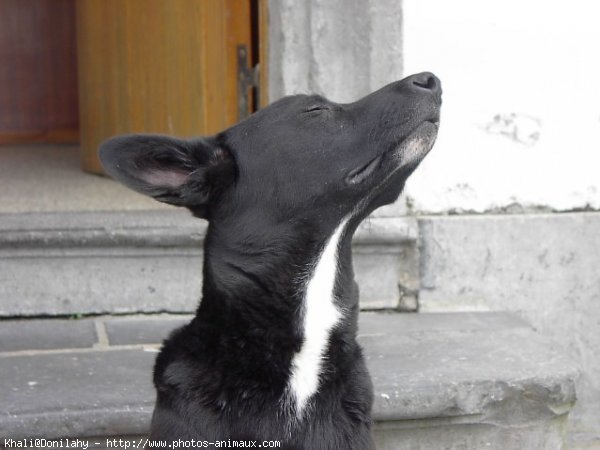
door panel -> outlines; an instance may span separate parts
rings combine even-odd
[[[74,0],[0,0],[0,143],[15,142],[73,142],[77,140],[78,121],[75,25],[75,9]]]
[[[214,133],[237,121],[237,44],[245,44],[251,49],[250,0],[77,0],[77,29],[79,85],[80,128],[83,166],[85,170],[101,173],[101,168],[96,154],[99,143],[116,134],[139,132],[165,133],[183,136],[190,136]]]

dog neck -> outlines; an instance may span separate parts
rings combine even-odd
[[[346,341],[355,337],[358,305],[357,289],[353,279],[351,241],[355,225],[345,218],[334,227],[307,226],[303,224],[288,224],[270,228],[266,224],[253,230],[263,230],[259,233],[245,232],[237,227],[209,227],[205,244],[204,293],[196,320],[220,327],[221,339],[244,339],[259,346],[269,349],[271,363],[284,365],[286,378],[283,395],[291,405],[297,417],[301,417],[311,397],[318,391],[326,361],[345,357],[331,354],[343,350],[329,345],[334,334],[343,335]]]
[[[327,241],[312,267],[305,289],[303,298],[301,319],[304,339],[300,351],[295,353],[292,362],[292,371],[288,386],[289,394],[293,399],[297,417],[301,417],[308,401],[317,390],[319,385],[319,379],[322,369],[323,359],[328,350],[330,336],[332,331],[342,320],[345,313],[342,305],[338,304],[336,297],[336,283],[339,266],[339,250],[347,222],[346,218],[336,228]]]

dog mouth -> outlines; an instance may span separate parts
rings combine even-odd
[[[406,168],[414,169],[424,158],[427,155],[434,145],[439,127],[439,118],[437,117],[424,121],[419,125],[407,136],[387,150],[379,154],[363,165],[350,171],[346,177],[346,183],[353,185],[360,184],[376,172],[384,164],[384,160],[390,157],[395,160],[393,172]]]
[[[383,158],[383,154],[381,154],[372,159],[364,165],[352,170],[346,177],[346,183],[354,185],[359,184],[371,176],[378,168],[381,164]]]

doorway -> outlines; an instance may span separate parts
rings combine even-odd
[[[79,160],[85,171],[102,173],[96,154],[98,145],[107,138],[117,134],[137,132],[167,133],[182,136],[190,136],[214,133],[238,121],[240,117],[240,104],[247,104],[248,114],[266,103],[266,52],[267,0],[82,0],[3,0],[0,4],[0,131],[0,144],[79,143]],[[247,67],[240,67],[240,48],[245,48]],[[258,64],[263,66],[259,76],[252,71]],[[244,73],[246,84],[239,84]]]

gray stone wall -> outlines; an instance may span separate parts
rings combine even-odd
[[[269,46],[269,99],[273,101],[285,95],[300,93],[318,93],[338,102],[350,102],[402,76],[402,2],[398,0],[270,0],[269,5]]]

